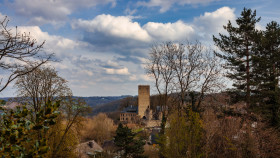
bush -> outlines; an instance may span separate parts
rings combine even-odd
[[[8,110],[1,107],[0,108],[3,112],[1,116],[0,129],[0,155],[10,157],[41,157],[48,152],[49,148],[47,145],[47,141],[44,136],[52,125],[56,124],[56,117],[60,114],[57,110],[60,105],[58,101],[54,104],[48,102],[45,107],[36,113],[31,110],[27,109],[25,106],[21,107],[17,107],[17,109],[13,110]]]

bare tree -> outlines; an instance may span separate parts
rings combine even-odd
[[[18,77],[14,86],[17,90],[17,95],[22,101],[27,103],[32,106],[35,111],[36,111],[40,110],[41,106],[45,104],[48,101],[61,100],[63,96],[64,97],[67,96],[72,96],[72,93],[70,89],[67,85],[67,81],[58,75],[57,71],[53,68],[49,67],[41,67],[34,70],[34,71],[22,76]],[[30,69],[26,67],[27,71]]]
[[[192,90],[195,88],[200,77],[201,72],[199,71],[202,67],[202,63],[198,62],[202,57],[202,53],[200,45],[194,44],[196,45],[187,44],[186,46],[182,44],[177,45],[173,44],[174,49],[177,50],[174,55],[174,59],[172,60],[173,70],[175,72],[174,81],[173,85],[176,90],[176,92],[179,92],[178,98],[179,96],[181,103],[182,106],[184,104],[186,95]]]
[[[167,111],[168,96],[172,91],[172,81],[174,77],[173,64],[172,66],[173,54],[173,47],[171,47],[171,42],[166,42],[168,43],[163,43],[158,45],[154,45],[151,49],[150,56],[146,64],[145,68],[148,75],[152,76],[155,80],[155,86],[159,94],[160,102],[163,111]]]
[[[33,71],[43,64],[53,59],[53,54],[47,54],[42,52],[42,47],[43,49],[44,42],[40,44],[35,44],[37,43],[36,39],[31,38],[30,33],[25,33],[21,34],[17,32],[17,27],[14,35],[11,29],[7,27],[9,21],[6,16],[0,23],[0,67],[3,71],[9,75],[0,76],[0,93],[14,80],[19,77],[29,73]],[[25,67],[28,66],[28,69]]]
[[[169,94],[173,93],[173,96],[177,96],[180,103],[177,103],[179,109],[186,105],[191,101],[192,109],[195,111],[199,111],[202,99],[206,93],[213,92],[219,89],[223,86],[221,78],[221,72],[220,61],[210,49],[204,46],[199,42],[193,43],[189,43],[184,44],[180,43],[167,42],[159,45],[153,46],[151,50],[150,57],[147,62],[146,67],[147,74],[151,76],[155,79],[155,85],[157,89],[159,94],[164,96],[165,107],[167,104],[167,99]],[[193,101],[194,97],[190,96],[196,93],[195,101]]]

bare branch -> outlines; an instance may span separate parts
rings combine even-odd
[[[221,67],[218,59],[212,51],[201,44],[201,43],[197,41],[194,43],[187,42],[186,44],[178,43],[168,42],[153,46],[151,50],[150,57],[147,62],[146,67],[146,71],[148,75],[154,77],[155,81],[155,85],[157,89],[160,96],[165,96],[159,99],[165,99],[164,106],[168,105],[167,101],[170,94],[173,96],[172,102],[173,106],[176,105],[178,109],[191,104],[194,111],[199,111],[201,102],[203,98],[206,93],[212,92],[222,87],[221,72]],[[177,97],[177,103],[174,104],[174,96]],[[190,96],[195,94],[198,94],[194,99]],[[192,100],[195,99],[196,101]]]
[[[12,33],[12,30],[7,27],[9,21],[7,17],[5,17],[0,24],[0,68],[4,70],[5,72],[9,72],[9,75],[5,77],[1,76],[0,89],[0,93],[13,81],[17,78],[21,76],[25,75],[33,71],[42,65],[48,62],[53,60],[54,54],[47,54],[44,52],[42,52],[43,46],[45,42],[38,44],[37,43],[36,39],[31,38],[30,33],[19,34],[16,26],[15,34]],[[29,69],[25,69],[28,65]]]

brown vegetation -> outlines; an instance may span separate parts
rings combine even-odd
[[[91,118],[86,118],[84,122],[83,123],[83,128],[81,131],[81,138],[82,142],[90,140],[95,140],[98,144],[102,144],[105,140],[111,140],[113,137],[116,127],[112,119],[108,118],[108,116],[107,115],[103,113],[99,113],[98,115]]]
[[[279,132],[274,129],[267,126],[267,123],[263,122],[260,116],[253,114],[238,115],[238,112],[234,115],[220,115],[223,113],[209,108],[207,108],[203,114],[203,118],[205,133],[205,142],[204,149],[206,157],[216,157],[214,158],[233,157],[239,158],[246,157],[277,157],[280,153],[280,141]]]

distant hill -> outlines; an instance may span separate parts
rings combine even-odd
[[[125,98],[130,97],[129,95],[125,95],[121,96],[97,96],[85,97],[73,96],[76,97],[81,98],[85,100],[85,101],[89,106],[93,108],[93,112],[89,114],[91,115],[95,115],[100,112],[112,112],[116,111],[119,107],[121,103],[121,100]],[[0,98],[0,100],[4,100],[7,101],[13,99],[13,97],[2,97],[4,98]]]
[[[14,98],[12,97],[4,97],[0,98],[0,100],[2,100],[9,101],[7,100]]]
[[[118,99],[120,100],[117,100],[107,103],[95,106],[96,107],[93,107],[92,113],[88,114],[91,115],[96,115],[101,112],[103,113],[114,112],[121,110],[119,109],[122,101],[121,100],[123,99]]]
[[[88,114],[92,116],[95,115],[96,115],[101,112],[105,113],[114,112],[118,111],[122,102],[122,100],[130,96],[114,96],[112,97],[82,97],[80,98],[84,99],[89,106],[92,107],[92,112]]]
[[[100,105],[105,104],[118,100],[128,97],[128,95],[124,95],[126,96],[100,96],[84,97],[78,97],[84,99],[89,106],[94,107]],[[75,97],[77,97],[76,95]]]

